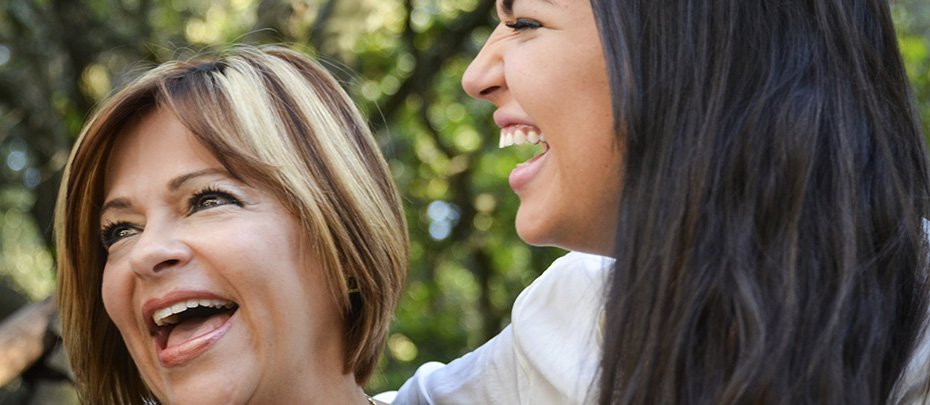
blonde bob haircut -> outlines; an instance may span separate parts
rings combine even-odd
[[[110,98],[86,124],[71,154],[60,191],[56,213],[56,236],[58,252],[58,301],[64,341],[82,400],[89,403],[150,403],[155,399],[142,379],[118,331],[104,310],[100,289],[106,254],[98,237],[100,207],[108,155],[124,127],[157,109],[168,108],[236,179],[271,191],[297,218],[314,253],[320,258],[325,278],[343,313],[345,342],[344,373],[352,372],[360,385],[367,382],[379,358],[393,312],[402,293],[408,267],[409,243],[400,198],[378,147],[356,107],[336,81],[323,68],[299,53],[278,47],[238,47],[211,57],[165,63],[140,77]]]

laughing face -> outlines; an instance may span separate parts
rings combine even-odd
[[[159,108],[123,132],[112,153],[107,167],[101,220],[101,238],[108,253],[103,276],[102,295],[106,311],[119,330],[146,383],[161,401],[172,404],[311,403],[349,403],[338,395],[360,393],[352,374],[344,372],[343,322],[336,302],[324,281],[322,271],[295,219],[269,191],[236,181],[170,112]]]
[[[493,102],[498,108],[493,117],[501,129],[501,147],[524,143],[541,144],[542,153],[512,171],[508,181],[521,200],[515,226],[521,238],[534,245],[552,245],[574,250],[605,254],[612,249],[613,229],[619,197],[621,155],[613,129],[608,77],[596,26],[588,0],[498,0],[497,11],[501,21],[465,74],[462,86],[473,97]]]

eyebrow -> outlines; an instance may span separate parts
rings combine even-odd
[[[103,215],[107,210],[112,209],[127,209],[132,207],[131,203],[128,199],[124,198],[117,198],[107,202],[101,207],[99,216],[102,220]]]
[[[513,14],[513,4],[515,0],[502,0],[502,10],[504,14],[508,16],[512,16]]]
[[[200,177],[211,175],[219,175],[228,176],[228,173],[224,170],[217,168],[210,168],[182,175],[177,177],[170,182],[168,186],[170,191],[176,191],[186,182],[193,179]]]
[[[168,189],[173,192],[176,191],[182,187],[184,183],[199,177],[214,175],[228,176],[228,172],[222,169],[216,168],[210,168],[201,170],[181,175],[171,180],[168,184]],[[110,209],[127,209],[132,207],[132,203],[126,198],[117,198],[107,202],[101,207],[99,217],[102,218],[104,213]]]
[[[509,17],[513,15],[513,6],[516,0],[501,0],[501,7],[503,14]],[[548,4],[553,4],[553,0],[539,0]]]

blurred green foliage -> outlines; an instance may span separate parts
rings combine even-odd
[[[244,43],[257,44],[282,43],[318,57],[342,82],[371,122],[403,195],[410,228],[412,259],[409,283],[379,368],[368,386],[369,393],[397,388],[423,361],[448,361],[480,345],[506,325],[513,300],[562,250],[529,247],[516,236],[512,222],[519,201],[507,186],[507,174],[516,164],[537,152],[531,147],[497,151],[497,129],[490,117],[492,105],[469,98],[460,87],[461,75],[495,25],[493,0],[2,0],[0,8],[0,284],[33,302],[52,294],[54,283],[53,248],[51,241],[52,213],[61,171],[71,145],[94,106],[134,74],[167,59],[188,57],[217,44]],[[902,48],[926,130],[930,134],[930,7],[925,0],[899,0],[892,5]],[[13,310],[0,308],[0,317]]]
[[[898,31],[900,49],[904,58],[909,78],[913,86],[918,102],[918,113],[922,119],[925,135],[930,135],[930,2],[923,0],[901,0],[892,3],[892,9]]]

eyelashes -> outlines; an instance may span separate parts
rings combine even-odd
[[[202,210],[220,206],[232,204],[241,207],[243,204],[229,193],[214,187],[209,187],[193,194],[188,201],[189,213],[197,212]]]
[[[99,237],[104,248],[108,248],[119,240],[133,235],[139,232],[138,228],[127,222],[123,221],[124,222],[107,222],[99,232]]]
[[[230,193],[212,186],[203,189],[195,193],[187,200],[186,215],[191,215],[201,211],[223,206],[232,205],[239,207],[243,206],[242,202]],[[108,222],[99,230],[99,237],[104,248],[108,248],[121,240],[140,233],[142,229],[137,225],[124,221]]]
[[[515,31],[519,31],[531,29],[541,28],[543,25],[539,22],[535,20],[524,18],[518,18],[513,22],[508,22],[504,24]]]

